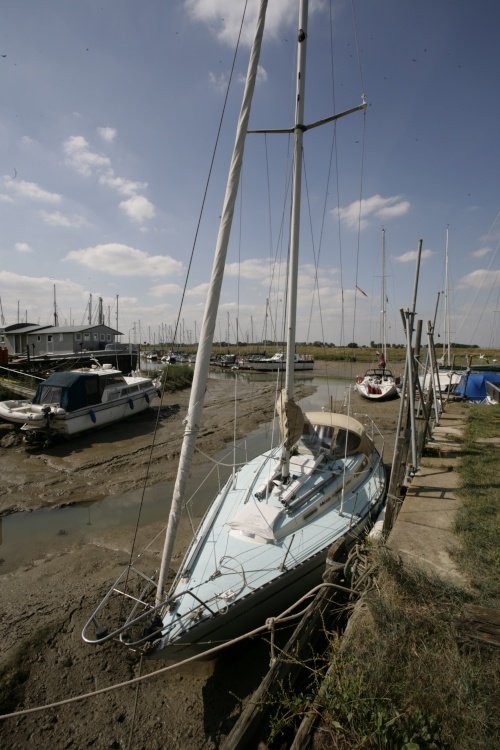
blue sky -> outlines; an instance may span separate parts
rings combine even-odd
[[[0,38],[2,94],[0,109],[0,253],[0,294],[5,322],[52,323],[54,285],[60,323],[85,323],[89,296],[102,298],[106,317],[115,327],[117,294],[119,298],[119,327],[126,339],[155,341],[175,323],[195,233],[243,5],[241,0],[116,0],[48,1],[20,0],[3,5]],[[500,281],[499,100],[498,93],[500,6],[496,0],[421,0],[357,0],[354,20],[351,1],[311,2],[308,48],[306,122],[358,104],[364,92],[368,110],[306,134],[304,163],[307,185],[303,211],[298,338],[344,344],[354,340],[361,344],[380,338],[381,230],[386,232],[386,284],[390,341],[403,341],[399,309],[412,305],[417,243],[424,240],[416,314],[425,322],[433,318],[438,292],[444,292],[444,251],[447,226],[449,235],[449,309],[452,340],[500,347]],[[224,338],[259,339],[264,330],[266,302],[269,298],[268,338],[280,324],[276,307],[284,292],[270,287],[271,260],[281,253],[275,277],[282,275],[285,244],[280,238],[290,151],[287,136],[248,136],[246,158],[221,303],[219,334]],[[184,339],[193,341],[200,326],[208,280],[257,3],[249,0],[243,45],[239,53],[181,318]],[[271,0],[250,126],[273,129],[292,125],[297,8],[288,0]],[[436,332],[443,332],[443,293]],[[330,49],[330,16],[333,20],[333,67]]]

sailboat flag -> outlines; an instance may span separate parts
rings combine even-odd
[[[363,295],[366,297],[368,296],[366,292],[363,291],[360,287],[356,285],[356,289]]]

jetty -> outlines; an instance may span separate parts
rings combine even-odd
[[[457,469],[463,449],[462,439],[467,422],[468,406],[461,402],[450,402],[429,434],[416,471],[407,475],[404,488],[393,511],[393,524],[386,532],[384,544],[397,560],[430,576],[465,590],[470,584],[458,566],[454,554],[461,547],[454,531],[456,515],[462,504],[459,491],[461,479]],[[254,748],[265,742],[269,732],[270,712],[275,705],[273,694],[278,684],[285,685],[290,693],[301,690],[312,662],[327,647],[325,631],[340,624],[339,609],[349,618],[340,641],[362,638],[368,624],[365,617],[370,617],[364,604],[363,590],[371,571],[354,537],[331,549],[323,580],[324,585],[318,592],[314,602],[283,648],[273,651],[273,629],[279,627],[277,622],[270,628],[271,648],[271,666],[259,687],[247,702],[240,716],[222,745],[222,750]],[[500,614],[498,610],[469,605],[465,607],[463,627],[467,638],[500,647]],[[306,750],[313,747],[316,729],[321,720],[321,694],[322,688],[287,747],[291,750]],[[327,669],[323,685],[328,685],[330,674]]]

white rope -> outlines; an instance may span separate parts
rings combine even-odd
[[[161,668],[145,675],[140,675],[131,679],[93,691],[50,703],[0,715],[0,720],[24,716],[74,703],[142,682],[203,658],[216,654],[248,638],[254,637],[269,630],[269,623],[284,623],[302,616],[310,609],[311,603],[303,610],[297,613],[291,614],[296,607],[325,587],[338,589],[350,593],[356,593],[353,589],[337,584],[324,582],[316,586],[304,595],[292,605],[275,618],[268,620],[265,624],[235,638],[206,650],[200,654],[196,654],[181,661]]]

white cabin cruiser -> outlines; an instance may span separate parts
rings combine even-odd
[[[32,401],[22,400],[9,400],[0,402],[0,418],[20,426],[28,442],[39,441],[47,443],[57,436],[68,437],[101,427],[118,421],[148,408],[153,397],[160,394],[159,382],[150,378],[135,374],[127,376],[110,365],[96,366],[90,368],[67,371],[55,372],[39,385]]]

